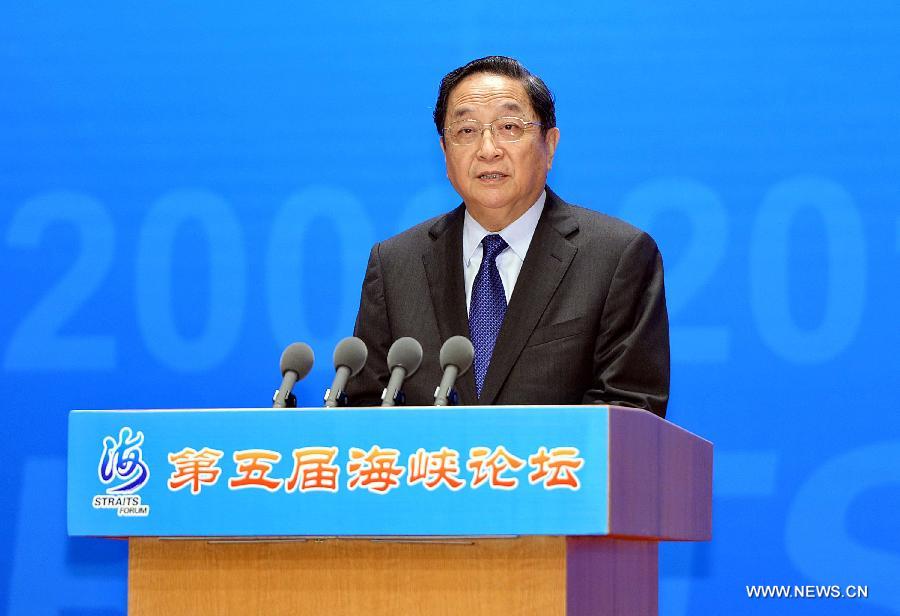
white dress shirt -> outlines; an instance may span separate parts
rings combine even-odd
[[[508,245],[496,258],[496,262],[508,304],[546,201],[546,191],[542,191],[536,202],[521,216],[505,228],[497,232],[486,231],[466,210],[464,219],[463,240],[463,264],[465,283],[467,314],[470,308],[473,283],[481,265],[483,254],[482,238],[495,232],[500,235]]]

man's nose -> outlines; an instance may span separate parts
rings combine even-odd
[[[478,157],[482,159],[491,159],[496,158],[502,155],[502,150],[496,147],[494,140],[492,129],[489,127],[484,127],[481,133],[481,138],[478,151]]]

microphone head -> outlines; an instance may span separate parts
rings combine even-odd
[[[297,381],[302,380],[310,371],[314,362],[314,352],[308,344],[300,342],[296,342],[289,345],[281,355],[280,366],[283,377],[288,371],[292,371],[298,374]]]
[[[367,358],[367,348],[364,342],[360,339],[356,337],[346,337],[339,342],[335,348],[333,358],[335,370],[342,366],[349,368],[351,377],[356,376],[365,365]]]
[[[473,345],[469,339],[463,336],[458,335],[452,337],[445,341],[441,348],[439,357],[441,369],[445,370],[447,366],[452,365],[456,366],[459,371],[458,376],[464,375],[468,370],[472,363],[474,355],[474,349]]]
[[[402,366],[406,371],[406,377],[412,376],[417,370],[421,363],[423,355],[423,351],[419,342],[413,338],[409,337],[401,337],[394,342],[390,348],[387,357],[388,368],[391,372],[395,367]]]

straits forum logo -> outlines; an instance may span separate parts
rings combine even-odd
[[[145,438],[141,431],[134,432],[130,427],[122,427],[117,437],[105,436],[102,443],[103,447],[98,468],[98,476],[102,484],[107,485],[106,494],[93,496],[93,509],[115,509],[119,517],[148,516],[150,506],[141,502],[141,497],[136,493],[148,482],[150,473],[148,465],[143,461],[141,447]]]

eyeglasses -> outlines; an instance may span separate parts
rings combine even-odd
[[[485,129],[489,127],[494,141],[507,143],[521,140],[529,126],[541,126],[541,122],[529,122],[517,117],[500,117],[488,124],[472,119],[460,120],[452,123],[443,129],[444,136],[453,144],[463,146],[472,144],[481,139]]]

